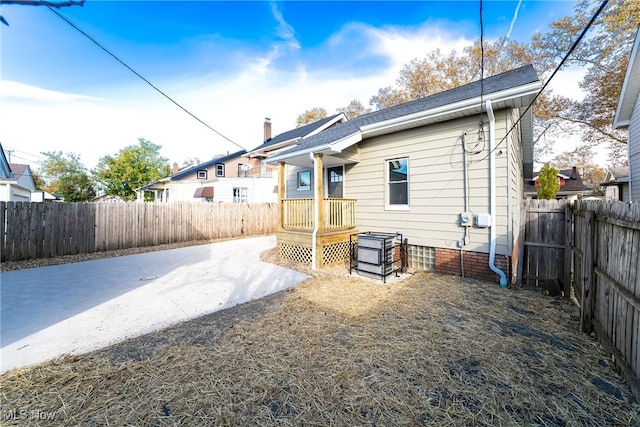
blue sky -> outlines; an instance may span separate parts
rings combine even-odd
[[[242,147],[249,149],[261,144],[264,117],[272,118],[274,136],[294,127],[297,116],[312,107],[324,107],[330,114],[357,98],[366,106],[381,87],[393,85],[402,66],[436,48],[460,51],[480,36],[479,1],[282,1],[276,2],[220,1],[87,1],[83,7],[62,7],[59,12],[192,113]],[[195,157],[204,162],[217,154],[236,151],[239,147],[218,136],[167,100],[46,7],[4,5],[0,13],[11,25],[0,25],[0,141],[6,150],[14,150],[12,162],[35,164],[41,151],[76,152],[87,167],[94,167],[99,158],[136,143],[142,137],[162,146],[162,154],[172,162]],[[520,42],[528,41],[533,33],[546,30],[549,22],[572,14],[576,1],[560,0],[483,1],[484,36],[491,40],[507,35]],[[558,75],[558,88],[575,89],[576,78],[569,73]]]

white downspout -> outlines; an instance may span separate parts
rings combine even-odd
[[[314,184],[314,228],[312,232],[312,270],[316,270],[316,264],[317,252],[316,248],[317,236],[319,229],[319,205],[318,188],[317,183],[318,181],[316,160],[313,151],[309,153],[313,165],[314,175],[313,186]]]
[[[490,191],[490,211],[489,213],[491,217],[490,238],[490,242],[489,265],[490,269],[500,276],[500,288],[507,288],[507,281],[505,273],[495,266],[496,232],[495,220],[496,214],[496,190],[495,151],[495,117],[492,108],[491,100],[486,100],[485,104],[489,120],[489,143],[488,147],[489,151],[489,162],[490,184],[489,193]]]

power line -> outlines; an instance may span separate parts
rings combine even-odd
[[[489,153],[484,158],[478,161],[484,161],[491,152],[496,150],[506,139],[519,123],[524,116],[531,108],[539,96],[545,89],[553,78],[561,68],[575,49],[604,8],[608,3],[609,0],[603,0],[599,7],[585,27],[581,32],[561,61],[547,80],[543,86],[534,97],[525,110],[520,115],[502,139],[498,142],[494,148],[490,149]]]
[[[242,149],[244,148],[212,127],[185,108],[136,71],[117,56],[84,31],[82,30],[59,12],[50,6],[47,6],[49,10],[58,16],[76,30],[86,37],[101,49],[108,54],[142,80],[155,90],[174,104],[179,108],[196,120],[221,137]]]

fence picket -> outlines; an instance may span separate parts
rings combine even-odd
[[[275,233],[279,219],[274,213],[278,210],[270,204],[186,203],[182,202],[160,203],[102,203],[92,204],[70,203],[46,203],[0,202],[0,256],[2,261],[59,256],[73,254],[148,246],[169,243],[209,240],[223,238]]]

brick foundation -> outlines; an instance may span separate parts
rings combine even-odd
[[[489,256],[487,253],[469,252],[465,251],[463,255],[464,259],[464,271],[465,277],[499,283],[500,276],[488,268]],[[461,275],[460,251],[440,248],[436,248],[436,273],[452,275]],[[510,257],[503,255],[495,255],[495,265],[504,272],[508,281],[510,277]]]

